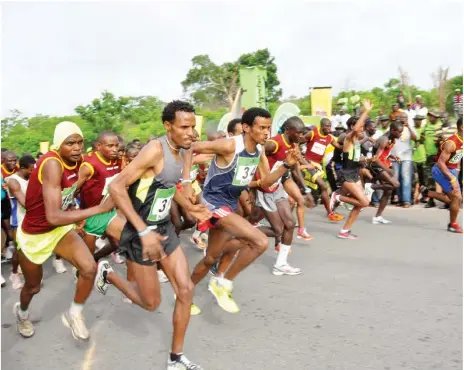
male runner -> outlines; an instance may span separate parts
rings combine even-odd
[[[9,260],[9,259],[13,258],[16,247],[14,243],[16,226],[16,213],[17,207],[16,200],[10,197],[8,192],[7,195],[1,202],[2,216],[2,228],[5,232],[6,236],[6,242],[5,258]],[[18,170],[18,159],[16,153],[10,150],[7,150],[2,153],[1,175],[5,183],[5,191],[6,189],[7,178],[13,174]]]
[[[120,240],[120,250],[126,257],[128,271],[134,278],[134,283],[128,282],[114,273],[107,262],[99,273],[104,283],[98,287],[103,294],[107,290],[106,282],[113,284],[134,303],[146,310],[153,311],[159,306],[161,299],[156,264],[158,260],[169,279],[177,297],[174,310],[173,323],[174,328],[171,351],[168,361],[168,370],[182,369],[189,370],[200,370],[201,367],[190,362],[182,352],[185,335],[190,317],[190,310],[194,287],[190,279],[187,259],[179,246],[180,242],[170,218],[171,203],[173,199],[193,216],[201,220],[210,218],[211,214],[203,205],[194,205],[180,192],[176,192],[176,183],[182,178],[188,180],[191,156],[186,150],[190,148],[195,124],[195,114],[193,106],[183,101],[173,101],[164,108],[162,118],[167,134],[160,138],[149,142],[140,153],[111,183],[109,187],[110,193],[117,207],[128,218]]]
[[[368,206],[369,202],[360,183],[360,179],[359,172],[361,168],[361,141],[364,136],[363,132],[364,128],[364,124],[367,117],[373,106],[368,99],[363,102],[364,110],[360,118],[346,135],[343,142],[343,149],[342,166],[339,179],[341,186],[340,190],[332,193],[330,201],[330,208],[333,209],[337,203],[341,201],[354,206],[351,211],[343,227],[339,233],[337,238],[346,239],[357,239],[358,237],[351,233],[351,227],[358,217],[361,209]]]
[[[83,140],[83,135],[79,127],[75,123],[66,121],[58,124],[55,129],[54,138],[54,146],[59,150],[49,152],[38,161],[30,177],[26,193],[25,204],[27,211],[17,235],[20,265],[25,279],[25,283],[20,295],[20,302],[16,303],[15,310],[18,331],[25,338],[31,337],[35,331],[34,327],[29,317],[28,309],[33,296],[40,291],[42,276],[42,264],[54,253],[58,254],[80,270],[74,299],[69,310],[63,314],[62,319],[64,325],[70,328],[75,339],[88,340],[90,336],[85,324],[82,312],[84,304],[91,292],[94,283],[97,267],[93,257],[83,241],[74,229],[74,223],[78,222],[97,214],[109,211],[112,206],[111,202],[84,210],[68,210],[73,205],[76,188],[77,175],[82,156]]]
[[[223,277],[213,277],[209,284],[209,289],[216,298],[220,307],[231,313],[236,313],[240,310],[232,297],[233,281],[237,275],[268,249],[268,240],[265,235],[236,213],[240,194],[253,180],[256,170],[259,169],[261,179],[257,183],[258,187],[269,187],[285,174],[290,166],[296,165],[296,155],[292,149],[287,154],[287,161],[274,172],[269,173],[269,164],[262,147],[266,142],[271,124],[271,116],[269,112],[260,108],[249,108],[242,116],[243,135],[209,142],[197,142],[192,146],[194,151],[205,154],[216,154],[209,169],[207,178],[204,185],[202,202],[213,212],[213,217],[205,226],[211,228],[209,232],[209,242],[205,257],[198,263],[192,274],[192,280],[194,284],[198,284],[223,254],[239,250],[240,252]]]
[[[391,196],[392,191],[400,186],[399,182],[396,178],[391,168],[391,159],[399,162],[399,158],[391,155],[391,150],[392,150],[396,140],[400,138],[404,127],[401,121],[395,121],[391,122],[389,131],[378,139],[374,145],[373,150],[374,156],[369,168],[374,176],[375,179],[380,181],[381,185],[383,185],[383,195],[380,200],[379,207],[376,214],[372,220],[372,224],[390,224],[391,222],[382,217],[383,212],[385,209]],[[373,184],[372,189],[378,189]]]
[[[457,133],[453,135],[443,142],[438,155],[437,163],[433,166],[432,171],[433,179],[442,187],[444,194],[429,190],[424,186],[420,187],[424,197],[429,197],[450,205],[450,222],[448,225],[448,231],[461,234],[463,233],[461,226],[456,222],[462,200],[461,191],[457,179],[459,175],[458,168],[462,157],[463,147],[463,119],[461,116],[457,122]]]
[[[227,127],[227,130],[229,137],[240,135],[243,133],[242,123],[241,122],[241,118],[235,118],[230,121]]]
[[[30,175],[36,163],[35,159],[31,156],[22,156],[19,161],[19,167],[18,171],[11,175],[6,179],[9,194],[15,199],[18,204],[17,213],[17,227],[20,228],[26,212],[25,205],[25,196]],[[12,283],[12,289],[19,289],[23,287],[23,282],[22,282],[18,272],[19,257],[16,248],[12,260],[12,272],[10,276],[10,280]]]
[[[330,134],[331,130],[331,122],[329,118],[322,118],[320,122],[320,128],[316,127],[305,136],[306,144],[306,150],[305,157],[307,161],[316,163],[321,166],[324,155],[328,146],[332,144],[335,148],[342,149],[338,143],[336,138]],[[326,209],[329,221],[339,221],[343,220],[343,216],[330,210],[330,199],[327,186],[323,180],[324,172],[320,169],[308,170],[312,184],[313,182],[320,190],[323,204]]]

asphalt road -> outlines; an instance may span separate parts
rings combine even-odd
[[[408,210],[388,208],[384,216],[394,222],[390,225],[371,225],[374,209],[365,210],[352,231],[361,237],[358,241],[340,240],[335,237],[340,227],[326,220],[321,207],[307,214],[308,231],[316,238],[309,243],[296,240],[289,262],[303,269],[303,275],[292,277],[274,277],[271,272],[275,256],[272,248],[236,280],[234,296],[241,309],[239,314],[233,316],[220,309],[207,289],[207,278],[197,287],[195,301],[203,310],[202,315],[192,318],[186,340],[185,351],[187,356],[208,370],[257,369],[332,369],[337,370],[462,369],[462,236],[446,233],[447,211],[412,208]],[[36,336],[26,340],[17,335],[12,308],[20,293],[9,286],[2,289],[2,327],[1,334],[2,370],[74,370],[165,369],[172,331],[171,320],[174,299],[170,285],[163,283],[163,301],[158,312],[150,313],[122,302],[121,295],[113,286],[105,297],[96,292],[92,294],[84,311],[92,336],[90,343],[77,343],[61,322],[60,315],[70,304],[74,290],[70,266],[67,274],[56,275],[49,260],[45,266],[44,288],[34,299],[30,310],[36,326]],[[184,234],[184,248],[192,266],[202,255],[191,247]],[[3,275],[8,276],[9,266],[2,265]],[[117,271],[124,272],[124,267],[116,266]]]

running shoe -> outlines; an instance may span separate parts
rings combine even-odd
[[[33,336],[35,332],[35,331],[34,327],[32,323],[29,319],[29,317],[25,319],[22,319],[19,314],[20,306],[20,302],[17,302],[14,306],[14,313],[16,317],[16,321],[17,329],[20,335],[25,338],[29,338]]]
[[[275,246],[275,252],[278,253],[280,252],[280,244],[279,244]],[[290,255],[292,253],[292,249],[290,249],[289,252]],[[313,239],[309,239],[307,240],[311,240]]]
[[[351,211],[354,207],[353,205],[343,202],[342,203],[346,210],[347,209],[349,211]]]
[[[299,229],[297,234],[297,238],[299,239],[303,239],[309,241],[314,239],[306,230],[305,228],[301,230]],[[276,246],[276,251],[278,251],[280,250],[279,246]]]
[[[165,283],[169,281],[168,277],[166,275],[163,270],[157,270],[158,278],[160,283]]]
[[[109,263],[105,260],[100,260],[97,266],[97,272],[94,284],[96,288],[101,294],[105,295],[108,289],[109,284],[106,279],[106,275],[110,272],[113,272],[113,270]]]
[[[336,196],[339,194],[335,191],[333,192],[332,193],[330,199],[330,203],[329,207],[331,212],[335,211],[334,210],[338,204],[339,202],[336,200]]]
[[[14,242],[10,241],[7,248],[6,247],[5,254],[5,259],[9,261],[10,260],[11,260],[14,254],[15,249],[16,249]]]
[[[24,286],[24,284],[21,279],[21,278],[17,272],[17,274],[11,273],[9,279],[10,280],[12,284],[12,288],[15,290],[20,289]]]
[[[200,314],[201,313],[201,309],[196,305],[192,303],[191,306],[191,313],[190,311],[191,316],[195,316]]]
[[[167,370],[203,370],[203,369],[200,365],[194,364],[190,361],[188,360],[184,354],[181,354],[177,360],[172,362],[170,358],[168,359]]]
[[[463,233],[463,231],[459,224],[455,222],[456,223],[452,223],[448,224],[448,226],[447,230],[450,232],[461,234]]]
[[[348,239],[353,240],[358,239],[358,236],[353,234],[352,234],[350,230],[346,231],[348,232],[341,232],[341,230],[337,236],[337,237],[341,239]]]
[[[58,259],[54,258],[52,263],[56,271],[56,273],[61,274],[67,272],[67,268],[65,266],[62,259],[56,260]]]
[[[338,221],[336,222],[343,220],[344,218],[345,217],[335,212],[333,212],[328,215],[328,219],[331,221]]]
[[[22,270],[20,265],[18,265],[17,272],[18,274],[22,275]]]
[[[371,183],[366,183],[364,187],[364,192],[369,201],[370,202],[371,202],[372,196],[375,191],[372,187],[373,184]]]
[[[65,326],[71,330],[73,337],[77,340],[88,341],[90,337],[89,332],[85,324],[84,318],[82,312],[75,315],[71,315],[68,310],[62,316],[62,321]]]
[[[4,275],[0,275],[1,277],[1,286],[2,288],[6,286],[6,281],[3,276]]]
[[[226,287],[219,283],[218,279],[214,278],[209,281],[208,290],[213,294],[216,299],[219,306],[226,311],[230,313],[238,313],[240,310],[238,306],[232,296],[232,287]]]
[[[117,264],[123,264],[125,261],[125,259],[118,254],[119,253],[113,252],[111,253],[111,257],[112,257],[114,262]]]
[[[132,304],[133,303],[131,299],[128,298],[123,295],[122,299],[123,303],[130,304]]]
[[[385,219],[381,216],[377,216],[379,217],[373,217],[372,222],[372,224],[389,224],[392,222]]]
[[[298,275],[302,273],[301,269],[294,267],[290,266],[288,263],[280,266],[275,265],[273,268],[273,275],[278,276],[287,275],[291,276]]]
[[[207,246],[207,244],[201,239],[203,238],[196,238],[192,236],[191,238],[190,236],[190,240],[197,248],[198,249],[203,251],[206,250]]]

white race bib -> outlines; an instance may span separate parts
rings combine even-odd
[[[111,182],[116,178],[118,174],[116,174],[112,176],[105,179],[105,184],[102,192],[102,196],[105,197],[108,195],[108,188]]]
[[[326,148],[326,146],[320,143],[316,142],[314,142],[312,148],[311,147],[311,152],[312,152],[319,155],[324,155]]]
[[[147,219],[150,221],[154,222],[163,220],[167,218],[169,214],[171,207],[171,203],[176,191],[176,186],[168,189],[157,189],[153,201],[150,211],[150,213]]]
[[[459,163],[463,155],[463,149],[459,149],[461,150],[456,151],[455,155],[449,160],[449,163],[454,164],[455,164]]]
[[[236,186],[245,186],[249,185],[253,178],[260,160],[260,157],[238,157],[237,164],[235,170],[234,178],[232,184]]]

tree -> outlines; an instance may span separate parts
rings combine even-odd
[[[282,89],[279,89],[280,82],[277,76],[277,68],[274,57],[272,57],[268,49],[261,49],[253,53],[243,54],[234,62],[228,62],[218,65],[213,62],[208,55],[199,55],[192,58],[192,67],[188,72],[186,77],[182,84],[185,93],[191,97],[195,104],[205,109],[213,110],[221,108],[231,108],[238,88],[240,87],[239,74],[240,67],[245,67],[262,66],[266,69],[267,75],[266,88],[267,96],[267,100],[273,102],[278,101],[282,94]]]

